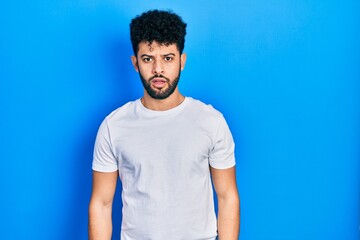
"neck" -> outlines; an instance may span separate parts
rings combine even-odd
[[[175,93],[175,92],[167,98],[165,99],[155,99],[151,97],[145,92],[143,98],[141,98],[141,101],[143,105],[147,108],[151,110],[158,111],[164,111],[169,110],[176,107],[182,103],[184,101],[185,97],[181,94],[179,92]]]

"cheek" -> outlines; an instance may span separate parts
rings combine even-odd
[[[153,76],[151,69],[145,68],[147,67],[141,67],[141,65],[138,69],[138,73],[141,74],[142,77],[147,80]]]
[[[145,66],[144,66],[140,65],[142,66],[138,66],[138,72],[142,73],[143,75],[147,75],[149,72],[149,68]]]
[[[181,65],[179,64],[174,64],[170,66],[169,65],[168,72],[175,75],[178,74],[178,73],[181,69]]]

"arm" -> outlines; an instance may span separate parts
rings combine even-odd
[[[235,167],[227,169],[216,169],[211,167],[211,171],[212,179],[217,196],[218,200],[218,230],[219,240],[238,240],[240,227],[240,202],[237,188],[236,183],[235,171]]]
[[[118,171],[114,172],[108,173],[93,171],[93,180],[92,193],[90,202],[89,207],[89,240],[110,240],[112,233],[112,204],[118,178]]]

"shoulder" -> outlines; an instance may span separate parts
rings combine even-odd
[[[223,114],[212,106],[212,105],[204,103],[202,101],[191,98],[189,98],[189,102],[186,115],[189,121],[198,126],[199,126],[204,129],[208,129],[210,131],[216,131],[216,130],[221,123],[225,121]]]
[[[120,107],[119,107],[106,116],[105,121],[111,124],[111,123],[116,122],[122,119],[131,118],[132,115],[135,111],[138,99],[134,101],[130,101]]]
[[[188,97],[189,101],[189,105],[192,110],[198,112],[196,113],[207,117],[219,118],[222,118],[223,116],[221,112],[214,108],[211,104],[207,104],[199,100]]]

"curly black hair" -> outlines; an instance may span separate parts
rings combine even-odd
[[[150,44],[154,41],[163,44],[167,45],[175,43],[181,55],[183,51],[185,42],[186,28],[187,24],[183,21],[181,17],[174,13],[170,11],[155,10],[151,10],[141,14],[137,16],[131,21],[130,26],[130,33],[131,41],[134,53],[136,55],[138,51],[138,46],[141,41],[146,41]]]

